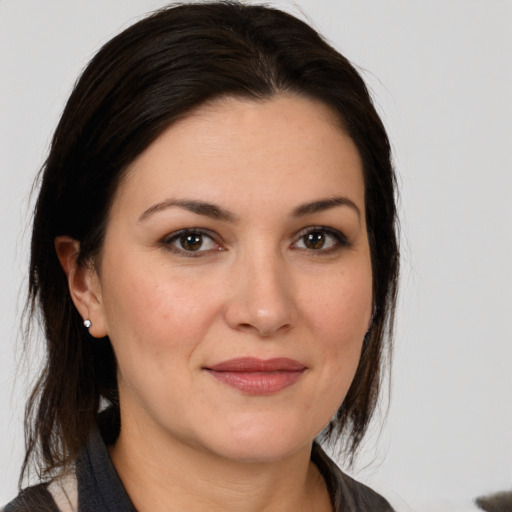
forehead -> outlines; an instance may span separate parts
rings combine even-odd
[[[299,96],[279,95],[271,99],[259,101],[229,98],[214,101],[200,107],[184,118],[173,124],[131,164],[121,185],[114,205],[120,201],[134,207],[143,208],[168,196],[192,197],[224,204],[228,202],[242,206],[255,202],[261,206],[278,198],[283,204],[340,194],[351,194],[354,201],[364,201],[364,188],[361,160],[356,146],[343,129],[335,113],[322,102]]]

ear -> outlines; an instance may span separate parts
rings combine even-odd
[[[76,240],[67,236],[60,236],[55,238],[55,249],[60,263],[67,278],[70,294],[74,304],[80,314],[84,320],[88,319],[91,323],[89,330],[90,335],[97,338],[105,337],[108,334],[105,314],[102,299],[100,280],[96,270],[92,264],[78,265],[77,261],[80,250],[80,243]]]

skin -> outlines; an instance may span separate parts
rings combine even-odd
[[[90,335],[110,338],[117,356],[122,425],[118,441],[111,449],[112,460],[137,510],[279,511],[332,510],[324,481],[309,459],[312,443],[339,407],[355,374],[365,333],[370,322],[372,303],[371,265],[364,212],[364,182],[359,152],[328,107],[322,103],[298,96],[280,95],[261,102],[226,98],[205,105],[168,128],[131,166],[119,187],[109,217],[104,245],[99,261],[88,267],[76,267],[77,242],[66,237],[56,239],[56,250],[68,277],[72,297],[83,318],[91,319]],[[250,395],[215,379],[204,368],[233,358],[250,356],[265,359],[284,356],[299,361],[307,368],[293,385],[269,395]],[[186,250],[176,233],[185,228],[206,230],[198,251]],[[211,216],[212,210],[195,212],[177,201],[209,202],[226,212],[225,218]],[[303,235],[311,232],[319,244],[313,247]],[[336,204],[320,202],[338,197]],[[316,208],[297,208],[314,203]]]

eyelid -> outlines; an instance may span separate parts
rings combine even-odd
[[[214,252],[220,250],[224,250],[218,234],[208,229],[196,227],[184,228],[168,234],[161,238],[159,243],[166,249],[177,254],[189,257],[196,257],[203,256],[207,253]],[[182,236],[187,234],[201,234],[211,239],[218,248],[214,250],[209,250],[187,251],[174,246],[172,243]]]
[[[302,229],[294,236],[295,241],[293,242],[292,246],[298,243],[301,239],[301,238],[310,233],[317,231],[323,232],[332,237],[336,240],[336,244],[332,247],[317,250],[304,248],[297,248],[297,250],[303,250],[316,255],[334,252],[343,247],[349,247],[351,244],[347,236],[339,230],[331,227],[320,225],[312,225],[314,226],[309,226]]]
[[[177,230],[162,237],[159,242],[165,249],[180,255],[188,257],[199,257],[209,253],[224,250],[223,243],[220,236],[216,233],[208,229],[197,227],[190,227]],[[312,225],[301,229],[293,237],[292,249],[306,251],[311,254],[317,255],[333,253],[342,248],[351,246],[351,243],[346,235],[339,230],[331,227],[320,225]],[[193,251],[188,251],[174,246],[173,243],[180,237],[187,234],[200,234],[210,238],[217,247],[212,249]],[[304,236],[315,231],[320,231],[333,238],[336,243],[331,247],[317,249],[313,249],[294,247]]]

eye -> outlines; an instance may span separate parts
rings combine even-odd
[[[310,227],[301,232],[297,241],[294,245],[294,248],[321,252],[329,252],[343,246],[348,246],[348,240],[344,234],[336,230],[330,228],[318,227]]]
[[[166,238],[163,242],[164,245],[175,252],[184,253],[202,253],[209,251],[221,250],[220,246],[211,235],[199,229],[188,229],[172,234]]]

